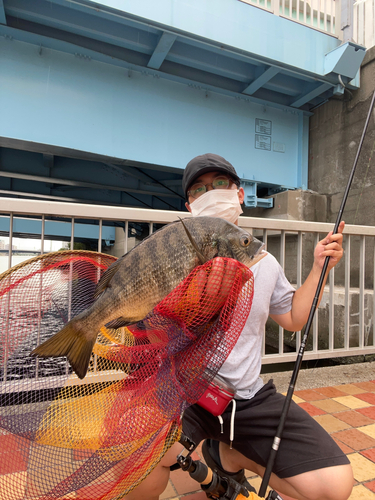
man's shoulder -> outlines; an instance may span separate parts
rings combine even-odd
[[[264,251],[265,254],[263,258],[261,258],[257,264],[260,266],[258,267],[270,266],[279,267],[279,264],[277,260],[273,255],[266,251]]]
[[[275,278],[282,272],[282,268],[277,260],[273,255],[268,252],[264,252],[267,254],[261,259],[253,266],[251,268],[254,274],[254,278],[266,279]]]

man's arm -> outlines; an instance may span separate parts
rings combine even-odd
[[[288,331],[300,331],[307,321],[311,307],[316,291],[326,256],[330,257],[328,268],[318,303],[320,302],[321,297],[328,273],[341,259],[343,255],[343,250],[342,246],[343,236],[342,234],[344,229],[345,223],[341,222],[337,232],[334,236],[331,231],[326,237],[317,244],[314,253],[314,263],[312,269],[303,285],[295,292],[292,304],[292,309],[287,313],[279,315],[270,315],[271,318]]]

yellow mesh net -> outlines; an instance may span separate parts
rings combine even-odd
[[[216,259],[198,267],[141,322],[126,328],[102,328],[95,345],[87,376],[82,381],[73,373],[65,358],[38,359],[29,356],[30,352],[62,327],[67,322],[92,304],[96,284],[103,273],[115,259],[110,256],[92,252],[68,251],[44,255],[17,266],[0,276],[0,500],[50,500],[54,499],[113,500],[122,498],[133,489],[149,474],[180,435],[182,414],[185,408],[198,400],[225,360],[237,340],[250,311],[253,291],[252,271],[236,261],[229,259]]]

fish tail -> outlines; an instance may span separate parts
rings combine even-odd
[[[50,357],[66,356],[72,368],[79,378],[83,379],[87,372],[91,355],[96,338],[88,339],[84,332],[78,328],[79,322],[75,318],[68,323],[58,332],[31,352],[31,356]]]

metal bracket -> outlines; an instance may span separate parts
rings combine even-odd
[[[245,206],[252,208],[258,207],[263,208],[272,208],[274,202],[273,198],[266,199],[257,197],[257,182],[249,181],[241,181],[241,186],[244,190],[245,194]]]
[[[351,42],[347,42],[335,48],[325,55],[324,66],[324,76],[333,73],[346,77],[350,81],[356,76],[365,55],[366,51],[365,47]]]

